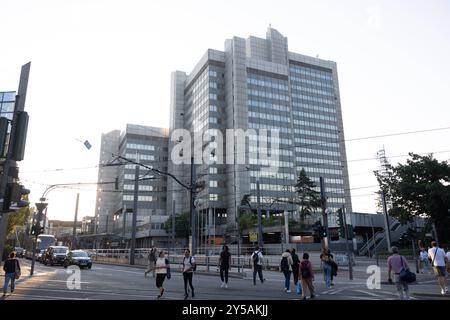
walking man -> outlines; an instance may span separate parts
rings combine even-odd
[[[409,270],[409,267],[405,258],[400,255],[397,247],[393,246],[391,249],[392,255],[388,258],[387,262],[388,268],[388,279],[389,283],[395,282],[395,284],[401,300],[409,300],[409,290],[408,283],[400,279],[400,273],[402,269]],[[394,281],[392,281],[391,273],[394,273]]]
[[[19,278],[20,277],[20,273],[21,271],[19,262],[15,257],[15,252],[11,252],[8,259],[4,262],[4,264],[3,269],[5,273],[5,277],[3,291],[3,297],[5,297],[6,296],[9,283],[11,280],[11,295],[14,291],[15,287],[15,280]]]
[[[265,282],[263,277],[262,270],[262,264],[263,256],[261,252],[259,247],[257,245],[254,252],[251,257],[251,261],[253,272],[253,282],[255,286],[256,284],[256,274],[258,273],[261,283]]]
[[[221,288],[228,288],[228,275],[231,263],[230,264],[231,258],[231,254],[229,253],[229,249],[226,245],[223,247],[223,251],[220,254],[219,262],[220,274],[221,282],[222,280]]]
[[[441,289],[441,294],[443,295],[448,294],[448,289],[446,279],[446,266],[447,258],[444,250],[438,247],[436,241],[432,241],[432,247],[428,251],[428,255],[432,262],[431,264],[438,279],[438,283]]]
[[[292,262],[293,260],[292,269],[293,277],[295,286],[297,286],[297,285],[299,278],[299,272],[300,260],[297,254],[296,255],[296,251],[294,248],[291,250]]]
[[[157,259],[156,256],[156,250],[154,246],[151,246],[150,253],[149,251],[148,258],[148,267],[144,274],[145,278],[149,272],[152,272],[152,276],[155,277],[155,271],[154,267]]]
[[[282,254],[282,258],[280,264],[280,269],[283,273],[285,277],[285,289],[284,289],[286,293],[290,293],[290,279],[292,270],[292,266],[293,262],[289,249],[288,249]]]
[[[188,283],[191,290],[191,295],[193,299],[195,297],[194,288],[192,283],[193,277],[193,273],[196,269],[196,264],[195,259],[194,257],[190,255],[190,250],[186,248],[185,252],[185,256],[183,258],[182,267],[182,271],[184,283],[185,297],[183,298],[187,299],[189,297],[188,290]]]

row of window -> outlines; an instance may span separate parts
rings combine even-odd
[[[314,149],[303,147],[296,147],[295,150],[296,152],[301,154],[316,155],[321,155],[333,157],[333,156],[338,158],[339,160],[341,156],[341,155],[339,151],[334,151],[319,149]]]
[[[335,108],[331,107],[330,107],[315,105],[310,104],[301,102],[293,101],[292,104],[295,107],[311,110],[319,112],[331,113],[335,114],[337,113]]]
[[[295,176],[293,174],[283,173],[268,171],[260,170],[262,171],[252,171],[254,170],[250,171],[250,177],[268,178],[273,179],[293,180],[295,179]]]
[[[138,201],[145,202],[153,202],[155,197],[151,196],[138,196]],[[124,195],[123,197],[123,201],[134,201],[134,196],[132,195]]]
[[[126,158],[130,159],[139,160],[139,161],[144,160],[149,160],[154,161],[155,159],[156,158],[152,155],[130,153],[126,153]]]
[[[258,147],[250,145],[249,148],[249,152],[265,154],[277,155],[288,156],[292,156],[293,154],[292,150],[290,150],[283,148],[266,148]]]
[[[278,138],[280,137],[262,135],[258,136],[254,135],[249,135],[249,140],[251,141],[255,141],[271,143],[286,144],[292,144],[292,139]]]
[[[285,105],[274,104],[272,103],[248,99],[247,104],[249,105],[247,106],[262,108],[271,110],[280,111],[289,112],[290,110],[289,106]]]
[[[249,120],[248,127],[248,128],[253,129],[259,129],[274,130],[278,130],[279,132],[291,134],[291,129],[287,127],[274,126],[272,125],[258,123],[250,122]],[[292,143],[292,139],[291,142],[289,143]]]
[[[312,167],[302,166],[308,174],[309,173],[314,173],[325,174],[329,174],[342,175],[342,170],[338,169],[320,168]]]
[[[337,178],[330,178],[326,177],[325,180],[326,185],[331,184],[339,185],[343,185],[343,179]],[[317,184],[315,185],[320,185],[320,178],[318,177],[313,176],[309,178]],[[301,170],[302,168],[303,167],[298,167],[297,170]]]
[[[291,121],[290,117],[286,117],[270,113],[262,113],[250,111],[248,113],[249,117],[252,117],[267,120],[277,121],[290,123]]]
[[[287,91],[289,90],[288,86],[282,83],[279,83],[268,80],[264,80],[251,77],[247,78],[247,84],[250,84],[265,87],[276,89],[280,90]]]
[[[291,65],[289,68],[290,72],[299,74],[319,79],[327,80],[332,81],[333,79],[332,74],[329,72],[314,70],[313,69],[299,66],[295,66]]]
[[[308,135],[320,137],[327,138],[339,139],[339,135],[336,133],[328,133],[324,132],[316,131],[301,129],[294,129],[294,132],[297,134],[304,135]]]
[[[253,95],[253,96],[266,98],[278,100],[283,101],[290,101],[289,96],[285,95],[276,94],[271,92],[262,91],[258,90],[248,89],[247,91],[248,95]]]
[[[126,148],[127,146],[127,149],[145,150],[155,151],[155,147],[152,145],[147,145],[132,143],[127,143]]]
[[[293,191],[293,187],[292,186],[273,184],[266,184],[260,183],[260,190],[275,191],[280,191],[291,192]],[[250,185],[250,189],[253,190],[257,190],[257,184],[255,183],[251,183]]]
[[[296,157],[297,162],[302,162],[318,164],[325,165],[335,165],[340,166],[341,164],[341,162],[336,160],[323,159],[319,158],[305,157]]]
[[[209,194],[209,200],[212,201],[218,201],[219,199],[219,195],[217,194]]]
[[[345,202],[345,198],[344,198],[331,197],[327,199],[327,202],[338,203],[344,204]]]
[[[335,98],[334,91],[328,90],[324,90],[306,87],[304,86],[291,85],[292,89],[296,90],[301,93],[305,92],[309,93],[322,95],[328,97],[330,97]]]
[[[321,98],[322,97],[313,96],[302,94],[291,93],[293,98],[301,99],[314,102],[317,103],[321,103],[329,105],[334,105],[334,100]]]
[[[294,139],[296,143],[305,144],[305,146],[308,145],[318,145],[328,147],[333,147],[337,149],[341,148],[340,147],[340,144],[335,142],[328,142],[317,140],[309,139],[305,138],[301,138],[295,137]]]
[[[305,112],[299,111],[295,111],[295,109],[292,113],[297,116],[301,116],[302,117],[315,119],[329,121],[333,122],[337,122],[337,120],[335,116],[328,116],[320,114],[316,114]]]
[[[253,165],[257,165],[275,167],[293,167],[293,163],[291,162],[275,160],[265,159],[256,159],[251,157],[250,159],[249,157],[249,164]]]
[[[310,85],[314,85],[320,87],[324,87],[333,89],[334,88],[332,82],[325,81],[321,81],[313,80],[309,78],[302,78],[291,74],[290,76],[290,80],[295,82],[299,82]]]
[[[293,122],[298,125],[305,126],[313,127],[330,130],[335,131],[339,130],[338,129],[336,125],[333,125],[315,122],[310,121],[306,121],[294,119]]]
[[[145,185],[139,185],[139,191],[153,191],[153,186]],[[134,189],[134,185],[124,185],[124,190],[128,190],[133,191]]]
[[[129,169],[135,169],[136,165],[134,164],[128,164],[124,166],[126,167],[124,168]],[[153,168],[153,166],[149,165],[147,165],[148,167]],[[163,157],[164,160],[167,160],[167,157]]]

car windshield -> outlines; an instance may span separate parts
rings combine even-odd
[[[63,248],[55,248],[54,251],[56,253],[64,253],[64,255],[67,251],[67,249]]]
[[[88,254],[85,252],[72,252],[73,257],[88,257]]]

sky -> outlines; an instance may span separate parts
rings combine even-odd
[[[190,72],[208,48],[223,50],[225,40],[237,36],[246,38],[252,35],[264,38],[269,24],[287,37],[290,51],[337,62],[345,138],[350,139],[429,129],[450,127],[450,18],[450,1],[440,1],[253,1],[231,0],[224,1],[51,0],[0,0],[0,91],[17,90],[21,66],[31,60],[31,67],[26,106],[30,118],[25,157],[19,164],[21,181],[29,190],[32,203],[37,202],[49,184],[97,181],[101,134],[116,129],[124,130],[127,123],[164,127],[168,127],[170,99],[170,73],[176,70]],[[353,212],[376,212],[376,181],[372,172],[380,166],[377,159],[361,161],[375,156],[383,146],[392,164],[404,163],[408,152],[423,153],[437,152],[434,156],[441,161],[450,159],[450,129],[346,142]],[[48,194],[48,215],[50,219],[72,220],[75,212],[76,193],[80,192],[79,217],[94,214],[96,192],[94,186],[85,186],[81,189],[56,189]],[[80,141],[89,140],[93,147],[89,151]]]

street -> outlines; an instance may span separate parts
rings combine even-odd
[[[37,263],[34,276],[30,278],[29,273],[30,261],[21,259],[22,276],[16,283],[16,289],[13,295],[7,294],[6,300],[64,299],[69,300],[155,300],[158,293],[155,283],[155,279],[150,275],[145,279],[143,267],[136,267],[100,264],[94,264],[91,270],[81,270],[80,289],[69,289],[67,281],[70,276],[69,271],[60,266],[50,267]],[[257,279],[257,285],[253,285],[251,272],[246,269],[246,275],[243,280],[235,277],[229,279],[229,285],[227,289],[220,287],[221,282],[219,276],[199,272],[194,275],[195,300],[297,300],[301,297],[296,292],[292,281],[291,288],[291,293],[284,293],[284,278],[281,273],[270,271],[265,271],[264,276],[266,280],[262,285]],[[390,285],[385,282],[387,277],[382,266],[382,280],[381,289],[367,289],[366,280],[368,276],[365,272],[367,266],[360,264],[354,269],[354,280],[348,280],[348,271],[341,270],[334,282],[334,287],[326,289],[324,283],[322,273],[315,273],[316,300],[398,300],[394,284]],[[418,274],[417,283],[410,285],[411,299],[416,300],[427,300],[431,299],[450,300],[450,296],[442,297],[438,292],[435,276]],[[177,272],[176,266],[172,266],[172,278],[164,283],[166,291],[162,299],[169,300],[180,300],[184,298],[183,282],[181,273]]]

